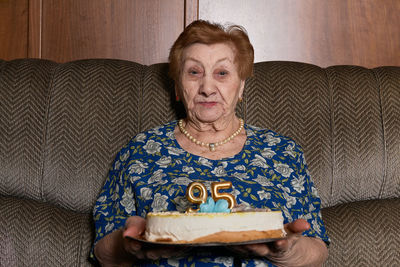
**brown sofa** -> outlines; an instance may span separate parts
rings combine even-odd
[[[0,266],[89,266],[88,255],[93,237],[92,208],[113,159],[119,149],[136,133],[182,116],[184,110],[174,101],[173,83],[167,76],[167,64],[145,66],[132,62],[116,60],[88,60],[59,64],[50,61],[23,59],[0,62]],[[370,69],[354,66],[336,66],[324,68],[302,63],[286,62],[264,62],[255,64],[255,75],[247,81],[244,100],[238,108],[238,113],[247,123],[268,128],[292,137],[303,146],[311,173],[319,190],[323,205],[322,213],[331,239],[330,256],[326,266],[400,266],[400,236],[399,232],[400,208],[400,67],[385,67]]]

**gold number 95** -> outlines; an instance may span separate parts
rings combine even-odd
[[[202,183],[198,182],[193,182],[189,184],[186,192],[186,196],[188,200],[192,203],[197,204],[205,203],[207,201],[208,195],[206,187]],[[211,189],[212,197],[216,203],[220,199],[225,199],[228,203],[228,207],[231,209],[237,204],[233,195],[228,193],[220,193],[219,191],[222,189],[228,189],[232,187],[232,184],[229,180],[224,182],[215,182],[211,183]],[[187,212],[197,212],[198,209],[187,208]],[[196,197],[195,192],[196,188],[199,192],[199,193]]]

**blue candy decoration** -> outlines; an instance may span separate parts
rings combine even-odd
[[[209,213],[214,211],[215,203],[212,197],[208,197],[206,202],[201,204],[200,205],[200,210],[199,212]]]
[[[212,197],[208,197],[206,202],[201,204],[199,212],[206,213],[217,213],[219,212],[230,213],[230,209],[227,207],[229,206],[228,202],[224,199],[217,200],[216,204]]]
[[[223,199],[219,199],[215,205],[214,210],[215,212],[219,212],[230,213],[231,210],[228,208],[229,204],[227,200]]]

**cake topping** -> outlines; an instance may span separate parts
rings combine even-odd
[[[208,213],[216,213],[220,212],[225,213],[230,213],[231,211],[232,210],[227,207],[229,206],[228,201],[224,199],[220,199],[216,202],[210,197],[208,197],[207,201],[204,203],[200,204],[200,208],[199,212]]]
[[[191,182],[187,188],[186,195],[187,199],[192,203],[196,204],[200,204],[200,209],[202,203],[206,210],[209,210],[211,206],[207,206],[212,204],[210,203],[214,203],[214,206],[218,204],[218,209],[223,210],[231,209],[236,206],[236,202],[234,196],[228,193],[220,193],[219,191],[222,189],[228,189],[232,187],[232,183],[228,181],[223,182],[215,182],[211,183],[212,198],[208,198],[207,188],[202,183],[198,182]],[[199,211],[199,209],[188,208],[186,212],[195,212]],[[200,192],[196,196],[194,192],[197,189]],[[225,211],[217,211],[220,212],[227,212]],[[226,203],[229,204],[225,207]],[[200,212],[205,212],[204,210]],[[205,204],[206,202],[209,204]]]

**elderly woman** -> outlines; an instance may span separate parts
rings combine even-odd
[[[170,75],[174,79],[176,98],[184,104],[187,117],[139,134],[124,147],[117,156],[95,207],[94,214],[96,237],[92,257],[97,259],[102,266],[128,266],[137,264],[147,266],[233,266],[238,264],[244,266],[263,266],[275,264],[281,266],[320,266],[327,257],[327,246],[329,242],[320,213],[320,200],[309,175],[301,148],[292,140],[271,131],[248,125],[234,113],[236,106],[243,96],[245,81],[252,73],[253,63],[253,49],[244,30],[237,25],[227,28],[204,21],[195,21],[184,30],[173,46],[170,53]],[[231,247],[232,255],[220,255],[216,252],[206,255],[169,246],[144,246],[133,239],[142,234],[145,228],[145,216],[149,211],[185,210],[190,204],[185,197],[186,186],[193,181],[198,181],[209,186],[212,181],[232,181],[234,194],[239,204],[260,208],[268,207],[274,210],[282,210],[287,228],[292,233],[287,238],[273,242]]]

